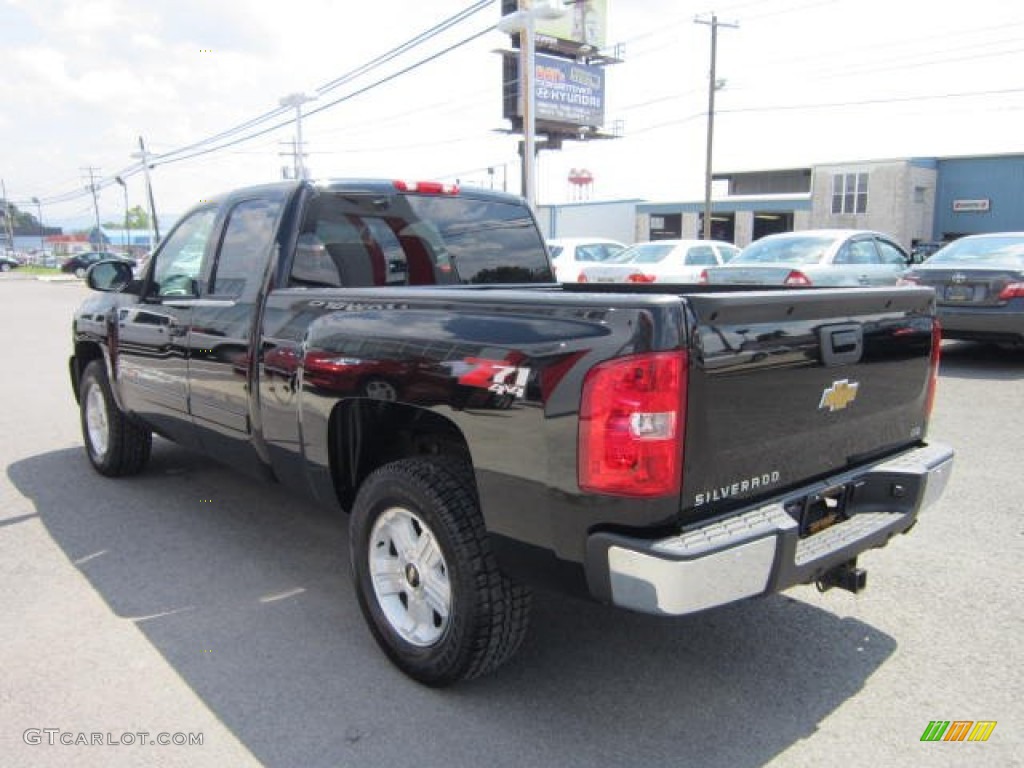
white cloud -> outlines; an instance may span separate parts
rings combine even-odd
[[[181,148],[275,109],[284,94],[325,84],[468,6],[468,0],[381,0],[362,4],[314,0],[231,2],[224,0],[87,0],[10,0],[0,11],[7,57],[4,109],[0,116],[6,187],[14,201],[81,191],[80,168],[91,164],[108,177],[128,166],[141,134],[156,153]],[[1018,39],[1024,28],[1024,8],[1014,1],[976,0],[968,6],[944,0],[921,7],[878,0],[763,0],[723,5],[718,15],[741,26],[720,31],[718,76],[728,81],[716,100],[715,165],[718,169],[774,168],[822,161],[912,155],[1021,151],[1018,130],[1024,99],[1018,74],[1024,67]],[[564,201],[571,193],[566,178],[571,168],[587,167],[595,176],[594,197],[690,198],[703,190],[708,28],[693,23],[693,11],[672,0],[610,0],[609,40],[625,42],[624,63],[608,68],[607,120],[624,119],[625,138],[574,144],[540,156],[541,201]],[[516,138],[501,133],[500,60],[492,51],[509,43],[494,31],[476,42],[351,100],[309,115],[303,124],[311,168],[321,176],[459,177],[489,183],[488,166],[518,189]],[[239,185],[276,179],[285,164],[294,125],[287,125],[247,143],[191,161],[159,166],[153,174],[159,207],[175,214],[197,198]],[[496,3],[438,40],[306,106],[312,111],[497,21]],[[119,190],[101,195],[101,207],[114,217],[124,203]],[[78,214],[82,199],[46,212],[48,221]],[[131,203],[142,202],[141,177],[130,178]],[[945,100],[921,98],[946,93]]]

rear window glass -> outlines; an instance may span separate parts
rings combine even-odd
[[[1024,237],[985,237],[976,239],[962,238],[945,246],[928,259],[927,264],[940,264],[969,266],[974,265],[1020,269],[1024,268]]]
[[[292,284],[358,287],[393,285],[524,283],[553,281],[545,245],[527,209],[514,203],[457,196],[345,194],[321,194],[310,206],[296,250],[291,277]]]
[[[658,263],[674,250],[676,246],[671,244],[662,244],[652,243],[633,246],[630,250],[633,254],[631,260],[632,263],[646,264]]]
[[[748,246],[729,263],[734,264],[781,263],[794,264],[818,264],[834,242],[834,238],[812,237],[788,237],[776,239],[765,239],[756,241]]]

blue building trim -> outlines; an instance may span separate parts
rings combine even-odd
[[[959,235],[1006,231],[1024,231],[1024,154],[940,159],[938,167],[933,238],[937,240]]]

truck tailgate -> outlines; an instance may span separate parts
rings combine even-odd
[[[682,507],[687,516],[702,517],[737,506],[745,500],[777,492],[839,472],[922,441],[928,417],[934,313],[932,291],[902,288],[719,292],[684,295],[693,321],[687,405]]]

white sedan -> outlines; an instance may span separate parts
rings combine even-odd
[[[580,271],[583,267],[613,258],[626,248],[625,244],[614,240],[599,238],[560,238],[546,241],[556,278],[561,282],[576,282]]]
[[[597,265],[587,266],[581,271],[577,282],[594,282],[673,283],[682,284],[698,282],[704,269],[725,264],[741,251],[731,243],[714,240],[689,240],[673,239],[638,243],[626,249],[612,259]]]

